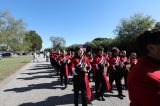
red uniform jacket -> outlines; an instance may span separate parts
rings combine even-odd
[[[106,72],[103,70],[99,70],[98,68],[98,64],[103,61],[105,63],[103,64],[108,64],[108,63],[105,57],[103,56],[99,57],[101,56],[95,56],[93,62],[93,68],[98,71],[103,71],[103,76],[105,80],[106,84],[106,87],[108,90],[109,91],[111,87],[110,86],[109,82],[106,76]],[[96,74],[96,73],[95,72],[95,74]]]
[[[66,62],[69,60],[69,56],[67,55],[65,56],[61,55],[60,57],[59,55],[58,62],[61,67],[61,62],[65,61],[64,60],[65,58]],[[65,63],[65,72],[68,79],[68,63]]]
[[[116,70],[116,66],[118,66],[122,64],[121,59],[120,61],[120,57],[116,56],[118,57],[112,56],[109,60],[109,69],[112,70]]]
[[[80,72],[75,72],[75,70],[76,66],[81,64],[81,59],[76,56],[74,57],[73,58],[71,64],[72,70],[74,74],[74,75],[78,76],[76,75]],[[86,87],[87,94],[88,98],[88,100],[91,100],[91,92],[89,84],[88,77],[86,73],[84,73],[84,77],[83,75]],[[90,64],[87,57],[84,57],[84,60],[87,65],[91,65]]]
[[[91,55],[88,55],[86,56],[90,65],[89,68],[90,66],[90,71],[92,69],[93,65],[93,57],[92,59]]]
[[[135,58],[131,58],[130,60],[131,68],[129,69],[131,69],[137,64],[138,60]]]
[[[153,63],[156,61],[147,57],[141,57],[136,66],[132,68],[131,72],[129,73],[128,80],[128,85],[129,97],[131,101],[131,106],[160,106],[160,62],[157,63],[159,64]]]
[[[55,59],[56,59],[56,53],[55,52],[51,52],[50,54],[50,58]]]
[[[128,61],[127,57],[121,56],[120,59],[121,62],[127,62]]]
[[[123,67],[124,68],[126,69],[126,65],[130,63],[128,63],[128,58],[126,56],[122,56],[121,55],[120,60],[123,64],[122,63]]]

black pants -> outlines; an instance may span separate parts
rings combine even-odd
[[[61,68],[60,69],[60,77],[62,86],[64,83],[65,85],[66,88],[67,86],[67,80],[68,80],[66,75],[65,68],[63,67]]]
[[[121,81],[122,75],[121,70],[110,70],[109,79],[110,87],[111,85],[111,91],[112,89],[112,85],[114,80],[115,80],[117,91],[118,89],[118,94],[121,95],[122,93]]]
[[[92,80],[94,80],[94,74],[93,76],[94,69],[91,69],[88,74],[88,79],[90,82],[91,78],[91,73],[92,75]]]
[[[57,73],[57,77],[59,75],[60,67],[60,65],[56,62],[55,61],[55,66]]]
[[[54,66],[54,59],[50,57],[50,62],[52,66],[53,68]]]
[[[128,76],[128,71],[129,70],[125,69],[123,71],[124,82],[125,86],[124,85],[125,89],[128,89],[128,82],[127,84],[128,80],[127,82]]]
[[[81,92],[82,106],[87,106],[87,102],[86,89],[85,82],[83,77],[75,76],[73,78],[74,85],[73,83],[74,89],[74,102],[75,106],[78,106],[78,102],[79,92],[80,90]]]
[[[96,90],[95,95],[97,98],[102,97],[103,97],[104,93],[106,89],[106,84],[105,80],[103,76],[103,73],[96,73],[95,80],[95,92]]]

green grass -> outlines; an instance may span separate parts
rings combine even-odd
[[[4,58],[1,60],[0,61],[0,81],[1,81],[6,78],[12,74],[20,68],[26,64],[31,61],[31,56],[18,56],[16,57],[8,57]]]

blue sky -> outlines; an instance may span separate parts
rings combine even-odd
[[[122,18],[126,18],[134,14],[135,13],[142,13],[145,15],[149,15],[157,21],[160,21],[160,12],[159,14],[160,6],[160,1],[158,0],[0,0],[0,11],[4,10],[8,10],[12,16],[16,18],[17,19],[22,18],[27,25],[27,29],[30,30],[34,30],[42,37],[43,41],[43,48],[50,47],[51,47],[51,42],[49,41],[49,37],[52,36],[61,36],[65,38],[67,46],[73,44],[78,43],[82,44],[88,41],[92,41],[94,38],[99,37],[104,37],[113,38],[116,36],[113,32],[113,31],[119,23]]]

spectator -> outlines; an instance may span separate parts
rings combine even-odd
[[[32,53],[32,56],[33,62],[39,62],[37,58],[37,54],[34,50]]]
[[[49,58],[51,57],[49,57],[50,55],[50,54],[47,50],[46,57],[46,62],[49,62]]]

